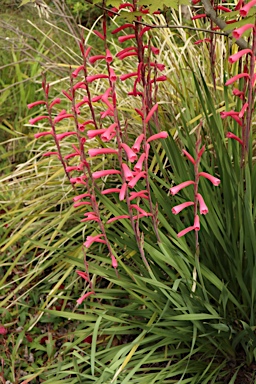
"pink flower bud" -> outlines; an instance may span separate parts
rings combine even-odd
[[[47,131],[45,132],[41,132],[34,134],[34,136],[36,139],[44,136],[51,135],[52,135],[52,131]]]
[[[81,277],[88,282],[90,281],[89,277],[87,273],[79,270],[77,270],[76,273]]]
[[[131,217],[128,215],[119,215],[121,216],[117,216],[112,218],[107,221],[107,224],[109,224],[115,221],[123,219],[128,219]]]
[[[237,136],[231,132],[228,132],[226,135],[227,138],[229,138],[233,139],[237,141],[243,146],[243,141]]]
[[[193,165],[195,164],[195,160],[194,159],[187,151],[183,149],[182,152],[189,160]]]
[[[151,118],[155,112],[156,112],[158,108],[158,104],[155,104],[150,111],[147,116],[145,120],[145,123],[148,123]],[[150,140],[151,141],[149,138],[148,141]],[[153,136],[155,136],[154,134]]]
[[[39,121],[43,120],[44,119],[49,119],[49,117],[47,116],[38,116],[34,118],[29,120],[29,122],[32,126],[33,125]]]
[[[74,131],[72,132],[66,132],[59,134],[56,135],[56,139],[59,141],[60,141],[65,138],[73,135],[77,135],[78,134]]]
[[[42,105],[44,105],[47,103],[43,100],[38,100],[40,101],[36,101],[31,103],[26,106],[30,109],[36,106],[44,104]]]
[[[127,35],[118,37],[119,42],[122,43],[128,40],[133,39],[135,38],[135,34],[129,34],[131,35]]]
[[[84,65],[79,66],[74,72],[73,70],[72,77],[76,78],[78,76],[79,72],[83,70],[84,69]]]
[[[220,183],[221,182],[220,179],[217,178],[213,176],[212,175],[205,172],[200,172],[199,171],[198,176],[201,176],[211,181],[214,186],[218,186]]]
[[[191,180],[189,181],[187,181],[180,184],[171,188],[170,189],[171,194],[174,195],[176,194],[181,190],[186,187],[190,185],[195,184],[195,182]]]
[[[120,193],[120,189],[118,188],[111,188],[109,189],[104,190],[100,193],[103,195],[104,195],[112,193]]]
[[[101,79],[108,78],[108,75],[104,74],[97,74],[99,75],[95,75],[87,76],[86,79],[88,83],[90,83],[94,81],[95,80]]]
[[[99,234],[95,236],[87,236],[86,241],[84,244],[84,245],[86,248],[90,248],[91,245],[95,242],[105,243],[107,242],[103,239],[101,239],[101,237],[105,237],[104,234]]]
[[[105,129],[100,129],[96,130],[88,130],[87,133],[88,138],[91,139],[102,134],[105,134],[103,133],[107,130]]]
[[[96,293],[94,291],[90,291],[92,292],[89,292],[85,294],[80,298],[77,300],[77,304],[81,304],[84,300],[90,296],[91,295]]]
[[[103,35],[98,31],[97,30],[93,30],[94,34],[98,36],[98,37],[104,41],[105,40]]]
[[[130,201],[136,198],[144,198],[148,200],[149,199],[147,195],[145,195],[149,193],[148,192],[147,190],[142,190],[138,192],[131,192],[130,194],[129,201]]]
[[[172,209],[172,213],[176,215],[182,211],[184,209],[190,206],[194,205],[194,202],[185,202],[183,203],[173,207]]]
[[[118,266],[118,264],[116,258],[112,255],[111,254],[112,267],[116,269]]]
[[[125,81],[127,79],[138,75],[138,73],[136,72],[131,72],[133,73],[125,74],[121,75],[120,78],[121,81]]]
[[[245,115],[244,114],[246,111],[249,105],[247,102],[243,105],[243,106],[240,112],[239,113],[238,117],[241,118]]]
[[[127,23],[115,29],[110,33],[115,34],[125,29],[130,28],[135,29],[134,25],[130,23]]]
[[[73,198],[74,203],[75,202],[86,197],[90,197],[91,196],[90,193],[83,193],[85,194],[78,195],[74,197]]]

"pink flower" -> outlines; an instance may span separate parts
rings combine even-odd
[[[73,207],[76,208],[81,206],[90,205],[91,205],[91,202],[77,202],[73,204]]]
[[[81,304],[86,298],[93,294],[96,294],[94,293],[96,292],[92,291],[90,292],[89,292],[85,294],[77,300],[77,304]]]
[[[59,141],[60,141],[65,138],[70,136],[78,134],[74,131],[72,132],[66,132],[59,134],[56,135],[56,139]]]
[[[34,134],[34,136],[36,139],[44,136],[51,135],[52,135],[52,131],[47,131],[45,132],[41,132]]]
[[[7,330],[4,326],[0,325],[0,335],[4,335],[7,334]]]
[[[134,39],[135,38],[135,34],[129,34],[131,35],[127,35],[118,37],[119,42],[122,43],[130,39]]]
[[[232,34],[235,39],[239,39],[245,31],[251,28],[254,28],[254,25],[252,24],[245,24],[245,25],[239,28],[235,29],[232,33]]]
[[[98,37],[104,41],[104,37],[103,34],[102,34],[98,31],[97,30],[93,30],[94,34],[98,36]]]
[[[183,203],[178,205],[172,208],[172,213],[176,215],[177,214],[183,210],[184,208],[194,205],[194,202],[185,202]]]
[[[81,199],[92,196],[89,194],[91,193],[83,193],[85,194],[78,195],[74,197],[73,198],[74,203],[75,202],[80,200]]]
[[[33,125],[39,121],[43,120],[44,119],[49,119],[49,117],[47,116],[38,116],[34,118],[29,120],[29,122],[32,126]]]
[[[127,185],[128,184],[124,183],[121,188],[119,196],[119,200],[122,201],[125,199],[127,189]]]
[[[106,60],[108,64],[109,62],[109,64],[113,61],[112,56],[112,55],[109,49],[106,49]]]
[[[250,49],[244,49],[240,51],[239,51],[235,54],[229,57],[228,61],[232,64],[239,60],[243,55],[250,53],[252,56],[252,50]]]
[[[119,59],[122,60],[126,58],[126,57],[137,56],[137,53],[135,52],[125,52],[127,53],[123,53],[123,54],[118,56]]]
[[[130,23],[127,23],[115,29],[110,33],[115,34],[127,28],[130,28],[135,29],[134,25]]]
[[[106,129],[99,129],[95,130],[88,130],[87,133],[88,138],[91,139],[97,136],[105,133]]]
[[[132,147],[132,150],[136,153],[140,151],[140,147],[142,142],[144,138],[144,134],[140,134],[135,141]]]
[[[109,224],[115,221],[123,219],[128,219],[131,217],[128,215],[119,215],[121,216],[117,216],[112,218],[107,221],[107,224]]]
[[[189,226],[191,227],[188,227],[178,233],[177,236],[179,238],[183,236],[189,232],[193,230],[194,230],[194,226]]]
[[[116,57],[119,57],[123,55],[128,52],[133,51],[137,52],[137,48],[132,46],[133,47],[128,47],[122,50],[116,54]]]
[[[111,188],[109,189],[104,190],[100,193],[103,195],[104,195],[112,193],[120,193],[120,189],[118,188]]]
[[[100,238],[105,236],[103,235],[105,234],[98,234],[100,235],[92,236],[87,236],[86,241],[84,244],[84,245],[86,248],[90,248],[91,245],[95,242],[105,243],[107,242],[103,239]]]
[[[229,116],[238,115],[238,112],[234,111],[235,110],[232,110],[228,111],[224,111],[220,113],[221,118],[223,119]]]
[[[166,139],[168,136],[168,132],[164,131],[161,132],[151,136],[147,139],[147,143],[148,143],[154,140],[161,139]],[[145,122],[147,120],[146,118]]]
[[[225,84],[227,86],[233,83],[237,80],[241,78],[245,77],[249,78],[250,77],[249,74],[245,73],[240,73],[242,74],[239,74],[229,79]]]
[[[237,136],[231,132],[228,132],[226,135],[227,138],[229,138],[233,139],[237,141],[242,145],[243,145],[243,141]]]
[[[200,19],[201,18],[205,18],[206,16],[206,14],[199,14],[194,16],[190,19],[193,20]]]
[[[133,73],[124,74],[120,76],[120,80],[123,81],[127,79],[138,75],[138,73],[136,72],[131,72]]]
[[[84,69],[84,65],[79,66],[75,71],[73,71],[72,75],[75,79],[77,77],[80,71]]]
[[[57,155],[59,158],[59,153],[57,152],[51,151],[53,152],[47,152],[43,154],[43,157],[49,157],[47,156]]]
[[[75,272],[81,277],[88,282],[90,281],[89,278],[88,274],[85,272],[78,270]]]
[[[109,148],[100,148],[98,149],[90,149],[89,148],[88,153],[90,157],[94,157],[99,155],[110,154],[114,154],[118,155],[118,153],[115,149]]]
[[[122,142],[121,146],[124,150],[125,151],[129,161],[131,162],[135,162],[133,161],[137,160],[137,155],[133,151],[127,144],[123,143]]]
[[[128,183],[128,185],[130,188],[134,188],[136,184],[140,178],[145,178],[146,176],[146,172],[144,171],[140,172]]]
[[[111,67],[109,70],[109,77],[110,81],[115,82],[117,79],[117,77],[113,69]]]
[[[204,38],[206,39],[201,39],[194,42],[194,45],[199,45],[201,43],[206,42],[210,42],[212,41],[208,38]]]
[[[101,135],[101,138],[103,142],[107,142],[111,140],[112,138],[116,136],[116,133],[115,128],[117,125],[117,123],[112,124],[107,130],[106,128],[105,132]]]
[[[92,176],[95,180],[96,179],[110,175],[117,174],[121,174],[121,172],[117,170],[111,169],[107,170],[97,171],[92,174]]]
[[[200,210],[200,214],[204,214],[204,215],[208,213],[208,207],[207,207],[201,194],[199,192],[197,195],[197,198],[199,202]]]
[[[54,99],[51,103],[49,107],[50,109],[53,108],[54,105],[58,104],[62,103],[61,102],[60,98],[55,98],[57,99]]]
[[[199,171],[198,176],[201,176],[211,181],[214,186],[218,186],[220,183],[221,182],[220,179],[217,178],[213,176],[212,175],[205,172],[200,172]]]
[[[199,217],[197,214],[194,221],[194,229],[195,231],[199,231],[200,229],[200,222]]]
[[[126,165],[128,164],[122,163],[122,168],[124,176],[126,181],[131,181],[133,178],[133,174],[129,167]]]
[[[146,216],[148,216],[148,212],[147,212],[140,207],[136,204],[131,204],[131,208],[135,209],[143,215]]]
[[[240,112],[239,113],[238,117],[241,118],[243,117],[245,112],[246,112],[247,109],[249,104],[246,102],[243,106]]]
[[[112,255],[111,254],[112,267],[116,269],[118,265],[116,258]]]
[[[43,100],[38,100],[40,101],[36,101],[31,103],[26,106],[30,109],[36,106],[44,104],[45,106],[46,102]]]
[[[140,157],[138,161],[134,167],[134,171],[139,172],[141,172],[143,167],[143,163],[145,159],[146,155],[144,152]]]
[[[99,74],[97,75],[93,75],[89,76],[88,75],[86,79],[88,83],[90,83],[94,81],[95,80],[101,79],[108,78],[108,75],[104,74]]]
[[[158,108],[158,104],[155,104],[149,112],[145,120],[145,123],[148,123],[151,118],[155,112],[156,112]]]
[[[146,190],[142,190],[138,192],[131,192],[130,194],[129,201],[130,201],[136,198],[141,197],[139,198],[144,198],[148,200],[149,199],[147,195],[145,194],[149,192]]]
[[[54,118],[54,123],[57,123],[64,119],[68,118],[72,118],[74,117],[73,114],[67,114],[69,113],[62,114],[62,113],[58,115]]]
[[[183,149],[182,152],[189,160],[193,165],[195,164],[195,160],[194,159],[187,151]]]
[[[195,182],[191,180],[189,181],[187,181],[180,184],[171,188],[170,189],[171,194],[174,195],[176,194],[181,190],[186,187],[190,185],[195,184]]]
[[[240,9],[240,15],[243,17],[247,16],[248,13],[252,6],[256,5],[256,0],[253,0],[251,1],[245,5]]]

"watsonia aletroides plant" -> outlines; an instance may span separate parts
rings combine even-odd
[[[129,33],[118,37],[120,44],[131,40],[131,45],[117,53],[115,59],[124,60],[132,56],[136,56],[138,61],[136,72],[117,74],[113,65],[113,55],[108,46],[106,14],[103,15],[102,31],[95,31],[95,35],[104,42],[105,54],[92,56],[91,47],[85,47],[83,38],[80,45],[83,62],[70,76],[70,85],[68,90],[63,90],[63,94],[70,103],[70,111],[62,110],[56,114],[54,108],[62,102],[59,97],[50,102],[49,95],[50,87],[44,78],[42,83],[45,99],[30,104],[29,108],[39,105],[43,105],[47,113],[30,120],[31,126],[42,120],[47,120],[48,129],[34,135],[36,139],[46,136],[54,140],[56,147],[56,151],[44,153],[44,156],[57,156],[61,162],[67,176],[75,191],[81,186],[85,190],[73,198],[75,208],[86,209],[82,222],[97,223],[99,230],[97,235],[87,237],[84,245],[87,249],[95,242],[106,245],[113,267],[117,269],[117,261],[116,254],[107,236],[106,229],[112,223],[118,220],[130,220],[139,251],[146,266],[148,266],[143,247],[143,234],[140,229],[139,221],[145,217],[151,217],[156,236],[159,242],[157,223],[157,207],[153,206],[149,180],[148,163],[150,147],[155,140],[168,138],[167,131],[160,131],[157,117],[158,103],[156,102],[158,83],[166,80],[166,76],[160,74],[164,69],[164,64],[158,63],[157,56],[160,50],[152,45],[148,33],[151,29],[138,23],[132,24],[128,23],[112,31],[113,35],[129,31]],[[133,86],[127,96],[136,98],[138,106],[135,111],[141,121],[140,129],[135,140],[131,145],[127,140],[126,130],[131,121],[124,123],[118,109],[118,102],[116,87],[129,79],[133,79]],[[99,193],[103,195],[118,193],[119,200],[126,203],[127,210],[125,214],[105,220],[105,215],[101,215]],[[98,170],[93,172],[90,164],[91,160],[103,156],[116,156],[115,168]],[[106,91],[93,97],[91,88],[93,83],[105,80]],[[75,138],[76,142],[70,146],[70,154],[62,155],[61,142],[67,137]],[[72,119],[74,128],[63,133],[58,133],[58,124],[65,119]],[[105,71],[97,74],[90,74],[91,66],[99,60],[105,64]],[[102,183],[97,180],[113,177],[113,181],[118,187],[105,189],[101,189]],[[89,141],[104,144],[99,148],[91,148],[85,151],[85,143]],[[123,4],[118,9],[127,8],[134,13],[137,8],[135,4]],[[91,116],[84,119],[82,115],[84,106],[88,106]],[[87,273],[78,271],[79,275],[88,281],[90,287],[90,280]],[[94,291],[90,290],[78,300],[79,304]],[[151,123],[158,129],[158,133],[153,134]],[[92,141],[96,136],[99,140]]]

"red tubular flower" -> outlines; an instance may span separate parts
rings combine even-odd
[[[130,23],[127,23],[115,29],[110,33],[115,34],[125,29],[130,28],[135,29],[134,25]]]
[[[246,78],[250,78],[249,74],[247,73],[243,73],[239,74],[229,79],[225,84],[227,86],[233,83],[241,78],[246,77]]]
[[[103,195],[104,195],[112,193],[120,193],[120,189],[118,188],[111,188],[109,189],[104,190],[100,193]]]
[[[112,267],[116,269],[118,265],[116,258],[111,254],[111,257]]]
[[[188,201],[190,202],[185,202],[176,206],[175,205],[172,209],[172,213],[176,215],[182,211],[184,209],[190,206],[194,205],[194,202]]]
[[[96,293],[94,291],[90,291],[92,292],[89,292],[85,294],[77,300],[77,304],[81,304],[84,300],[90,296],[91,295]]]
[[[123,219],[128,219],[131,217],[128,215],[119,215],[121,216],[117,216],[112,218],[107,221],[107,224],[109,224],[115,221]]]
[[[79,66],[74,72],[73,70],[72,76],[75,78],[78,76],[79,72],[83,70],[84,69],[84,65]]]
[[[174,195],[176,194],[181,190],[186,187],[190,185],[195,184],[195,182],[191,180],[189,180],[171,188],[170,189],[171,194]]]
[[[201,194],[199,192],[197,195],[197,198],[199,202],[200,210],[200,214],[204,214],[204,215],[208,213],[208,207],[207,207]]]
[[[158,109],[158,104],[155,104],[149,112],[145,120],[145,124],[146,122],[147,124],[153,115]],[[147,140],[148,142],[151,141],[150,138]],[[154,134],[152,137],[155,136]],[[153,138],[152,140],[154,140]]]
[[[121,146],[124,150],[125,151],[129,161],[131,162],[135,162],[133,161],[137,160],[137,156],[134,152],[127,144],[123,143],[122,142]]]
[[[245,115],[244,114],[246,111],[249,105],[247,102],[243,105],[243,106],[240,112],[239,113],[238,117],[241,118]]]
[[[200,222],[199,217],[200,216],[196,215],[194,221],[194,229],[195,231],[199,231],[200,229]]]
[[[44,136],[51,135],[52,135],[52,131],[47,131],[45,132],[41,132],[34,134],[34,136],[36,139]]]
[[[92,56],[89,58],[89,62],[92,64],[93,64],[99,60],[102,60],[106,58],[106,56],[102,55],[94,55],[96,56]]]
[[[140,172],[128,183],[128,185],[130,188],[134,188],[137,183],[138,182],[140,178],[145,178],[146,176],[146,172],[144,171]]]
[[[117,123],[114,123],[110,125],[109,128],[108,128],[101,134],[101,138],[103,142],[107,142],[111,140],[112,138],[116,136],[116,132],[115,128],[117,127]]]
[[[88,153],[90,157],[94,157],[100,155],[110,154],[114,154],[118,155],[118,151],[114,149],[110,148],[99,148],[97,149],[90,149],[89,148]]]
[[[26,106],[30,109],[36,106],[44,104],[42,105],[44,105],[47,103],[43,100],[38,100],[40,101],[36,101],[31,103]]]
[[[205,172],[200,172],[199,171],[198,176],[201,176],[211,181],[214,186],[218,186],[220,183],[221,182],[220,179],[217,178],[213,176],[212,175]]]
[[[113,60],[112,55],[109,49],[106,49],[106,54],[105,59],[106,57],[106,61],[109,65]]]
[[[99,129],[97,130],[88,130],[87,133],[88,138],[91,139],[97,136],[104,134],[106,131],[106,129]]]
[[[95,180],[96,179],[110,175],[117,174],[121,174],[121,172],[117,170],[111,169],[107,170],[97,171],[92,174],[92,176]]]
[[[133,178],[133,174],[129,167],[126,165],[128,164],[122,163],[122,168],[125,180],[127,181],[131,181]]]
[[[161,132],[157,134],[153,135],[147,139],[147,143],[148,143],[154,140],[161,139],[166,139],[168,136],[168,132],[164,131]]]
[[[81,277],[88,282],[90,282],[90,281],[89,277],[87,273],[79,270],[77,270],[76,273]]]
[[[116,57],[119,57],[126,53],[131,51],[135,51],[137,54],[138,49],[136,47],[132,46],[130,47],[128,47],[122,50],[116,54]]]
[[[191,227],[188,227],[178,233],[177,236],[179,238],[183,236],[189,232],[193,230],[194,230],[194,226],[189,226]]]
[[[131,72],[133,73],[125,74],[121,75],[120,78],[121,81],[125,81],[127,79],[138,75],[138,73],[136,72]]]
[[[143,140],[145,136],[143,135],[145,134],[140,134],[136,139],[132,147],[132,150],[136,153],[138,153],[140,151],[140,147]]]
[[[228,132],[226,135],[227,138],[229,138],[233,139],[237,141],[243,146],[243,141],[237,136],[231,132]]]
[[[252,24],[245,24],[245,25],[239,28],[235,29],[232,33],[232,34],[235,39],[239,39],[245,31],[246,31],[251,28],[254,28],[254,25]]]
[[[140,172],[142,171],[144,161],[146,157],[146,155],[144,152],[140,157],[138,161],[134,167],[133,169],[135,170],[133,171]]]
[[[98,31],[97,30],[93,30],[94,34],[98,36],[100,39],[104,41],[105,40],[103,34],[102,34]]]
[[[253,0],[251,1],[245,5],[240,9],[240,15],[243,17],[247,16],[248,13],[251,8],[255,5],[256,5],[256,0]]]
[[[65,138],[73,135],[77,135],[78,134],[74,131],[72,132],[66,132],[59,134],[56,135],[56,139],[59,141],[60,141]]]
[[[239,51],[235,54],[230,56],[228,60],[231,64],[232,64],[239,60],[242,56],[250,53],[252,56],[252,50],[250,49],[244,49],[240,51]]]
[[[197,20],[195,19],[205,18],[206,16],[206,14],[198,14],[200,15],[196,15],[191,18],[191,20]]]
[[[194,166],[195,164],[195,160],[187,151],[183,149],[182,152],[189,160]]]
[[[127,35],[118,37],[119,42],[122,43],[128,40],[133,39],[135,38],[135,34],[129,34],[131,35]]]
[[[90,197],[91,196],[90,193],[86,193],[73,197],[73,201],[75,202],[80,200],[81,199],[82,199],[86,197]]]
[[[108,78],[108,75],[104,74],[99,74],[97,75],[93,75],[89,76],[88,75],[86,79],[88,83],[90,83],[94,81],[95,80],[101,79]]]
[[[86,248],[90,248],[91,245],[95,242],[105,243],[107,242],[103,239],[100,238],[105,236],[103,235],[105,234],[98,234],[100,235],[92,236],[87,236],[86,241],[84,244],[84,245]]]
[[[145,194],[149,192],[146,190],[142,190],[138,192],[131,192],[130,194],[129,201],[130,201],[136,198],[141,197],[139,198],[144,198],[148,200],[150,198]]]
[[[54,118],[54,123],[57,123],[63,120],[64,119],[70,118],[74,118],[73,114],[67,114],[69,113],[62,114],[62,113],[58,115]]]
[[[32,126],[33,125],[39,121],[43,120],[44,119],[49,119],[49,117],[47,116],[38,116],[34,118],[29,120],[29,122]]]
[[[125,199],[127,189],[127,185],[128,184],[124,183],[121,188],[119,195],[119,200],[122,201]]]

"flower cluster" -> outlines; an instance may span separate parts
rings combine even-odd
[[[181,237],[193,230],[197,232],[200,230],[200,219],[198,213],[198,204],[199,206],[199,211],[202,216],[208,213],[208,209],[202,196],[198,191],[198,187],[200,178],[201,177],[208,179],[214,186],[218,186],[220,184],[220,180],[208,173],[204,172],[199,172],[199,166],[201,158],[205,150],[205,145],[200,148],[201,140],[200,137],[196,144],[196,155],[195,159],[185,150],[182,151],[189,161],[193,164],[194,168],[195,180],[189,180],[171,188],[170,191],[172,195],[175,195],[184,188],[193,184],[194,188],[194,201],[185,202],[176,206],[172,208],[172,213],[176,215],[186,208],[190,206],[194,206],[194,221],[193,225],[186,228],[181,231],[176,235],[179,237]]]

